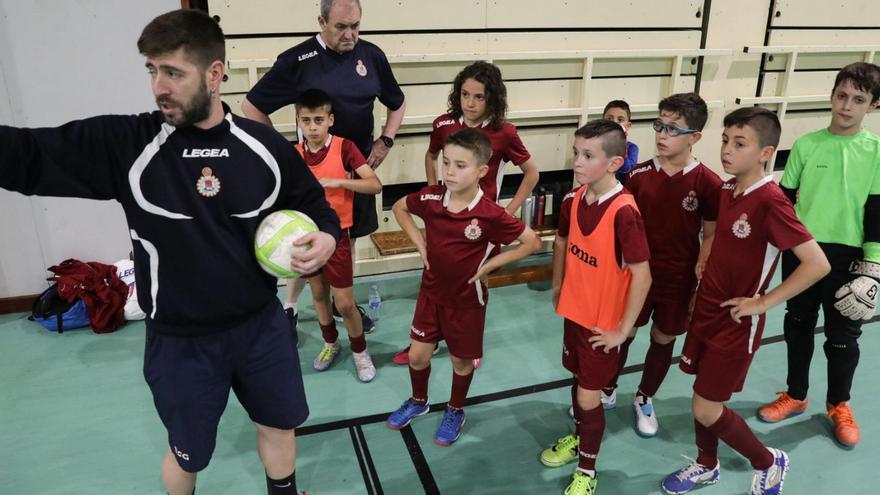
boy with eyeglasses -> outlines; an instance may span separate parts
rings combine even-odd
[[[691,300],[709,254],[714,233],[721,179],[692,155],[692,148],[699,140],[708,116],[707,106],[701,97],[693,92],[668,96],[659,103],[659,117],[653,123],[657,153],[655,157],[638,165],[630,172],[626,187],[633,195],[643,218],[651,256],[650,265],[653,281],[650,291],[635,326],[640,327],[652,319],[650,347],[647,352],[643,374],[633,404],[636,432],[642,437],[654,437],[659,427],[652,400],[671,366],[675,337],[685,333]],[[616,405],[617,374],[603,391],[603,404],[607,410]],[[619,370],[624,365],[631,338],[623,344]]]

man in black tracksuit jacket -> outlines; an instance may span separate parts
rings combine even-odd
[[[315,272],[333,252],[340,233],[338,218],[325,199],[323,190],[289,142],[270,127],[233,115],[220,99],[219,87],[224,75],[223,33],[215,21],[199,10],[179,10],[157,17],[145,28],[137,45],[145,56],[159,110],[135,116],[103,116],[71,122],[56,128],[22,129],[0,126],[0,187],[28,195],[75,197],[118,201],[124,209],[133,245],[139,303],[147,315],[144,375],[152,391],[156,408],[168,432],[169,448],[162,464],[163,480],[170,495],[194,493],[195,473],[207,466],[214,448],[217,426],[231,388],[257,426],[258,445],[266,471],[269,494],[295,494],[295,429],[308,415],[296,347],[296,335],[276,296],[276,280],[260,270],[252,249],[258,221],[273,211],[292,208],[308,214],[321,229],[297,241],[312,247],[292,257],[291,268],[302,273]]]

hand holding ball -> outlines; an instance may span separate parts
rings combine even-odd
[[[296,251],[305,251],[310,249],[310,245],[300,246],[294,246],[294,241],[309,233],[318,231],[318,227],[312,219],[300,212],[292,210],[282,210],[273,213],[264,218],[257,229],[255,237],[254,246],[256,257],[261,267],[269,274],[279,278],[297,278],[301,274],[291,269],[291,254]]]

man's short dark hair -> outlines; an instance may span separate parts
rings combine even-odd
[[[683,118],[688,128],[693,129],[698,131],[702,131],[708,119],[708,109],[706,103],[698,94],[692,92],[674,94],[660,101],[658,106],[660,112],[667,112],[675,114]]]
[[[745,126],[751,127],[755,132],[761,147],[770,146],[777,147],[780,139],[781,131],[781,126],[776,114],[766,108],[755,106],[753,107],[746,107],[735,110],[725,116],[723,123],[724,128],[734,127],[741,128]]]
[[[603,150],[608,157],[619,156],[626,157],[626,136],[624,131],[620,124],[602,119],[597,119],[589,122],[580,128],[575,133],[575,137],[579,137],[584,139],[601,138],[602,146]]]
[[[308,89],[302,93],[295,103],[295,107],[298,112],[302,109],[313,110],[326,109],[328,113],[332,113],[332,105],[330,97],[325,91],[318,89]]]
[[[192,9],[180,9],[163,14],[152,20],[143,30],[137,44],[140,54],[149,57],[155,57],[171,53],[183,48],[186,56],[195,64],[204,70],[215,61],[225,62],[225,44],[223,32],[218,23],[206,13],[200,10]]]
[[[447,138],[445,145],[455,145],[468,150],[472,152],[477,160],[479,165],[487,164],[492,154],[492,147],[491,142],[485,134],[477,129],[468,128],[456,132]]]
[[[837,74],[833,88],[832,93],[844,82],[848,81],[857,89],[871,94],[872,98],[871,103],[876,102],[880,96],[880,67],[874,64],[862,62],[858,62],[847,65]]]
[[[616,108],[623,109],[626,113],[628,120],[631,120],[631,112],[630,107],[626,101],[622,100],[612,100],[606,105],[603,111],[603,117],[607,113],[609,109]]]

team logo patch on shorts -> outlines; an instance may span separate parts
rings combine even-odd
[[[221,184],[220,179],[213,175],[213,170],[209,167],[205,167],[201,170],[202,176],[196,181],[196,188],[199,194],[206,197],[213,197],[220,193]]]
[[[733,233],[737,238],[741,239],[745,239],[750,235],[751,231],[751,227],[747,219],[747,214],[743,213],[738,220],[733,223],[732,229]]]
[[[476,240],[480,238],[482,234],[482,231],[478,224],[478,220],[472,219],[470,224],[465,228],[464,233],[466,238],[470,240]]]
[[[688,194],[682,201],[682,208],[689,212],[693,212],[698,208],[699,204],[695,191],[691,190]]]
[[[363,77],[367,76],[367,69],[362,60],[358,58],[357,63],[355,71],[356,70],[357,74]]]

